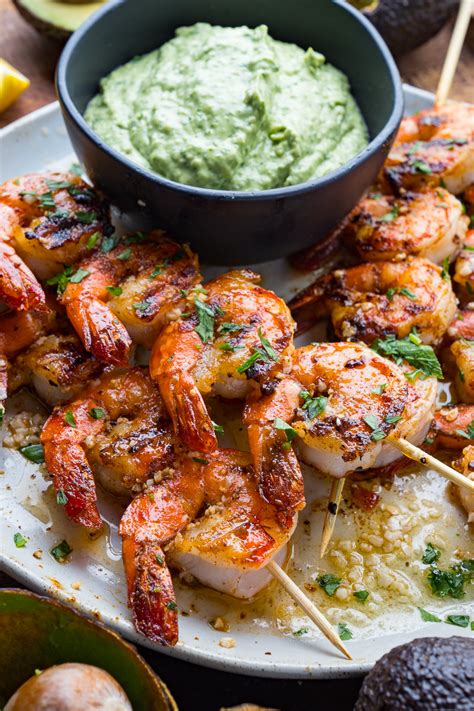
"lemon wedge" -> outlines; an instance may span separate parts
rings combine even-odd
[[[22,74],[7,62],[0,58],[0,112],[2,112],[16,100],[20,95],[30,84],[30,80]]]

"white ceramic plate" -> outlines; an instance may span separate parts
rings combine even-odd
[[[385,614],[367,624],[362,611],[359,615],[364,625],[351,625],[354,637],[347,645],[355,660],[345,661],[296,609],[284,623],[272,623],[262,607],[239,606],[246,614],[245,621],[238,621],[238,614],[230,612],[228,602],[214,593],[178,588],[179,609],[190,612],[189,616],[180,617],[180,643],[173,649],[158,648],[134,631],[127,608],[116,526],[120,513],[119,505],[106,495],[101,503],[101,511],[109,524],[107,535],[96,541],[89,541],[86,534],[66,521],[53,500],[50,483],[46,481],[36,467],[11,448],[0,453],[0,528],[0,567],[30,588],[52,595],[101,620],[132,640],[194,663],[252,675],[303,678],[324,678],[359,674],[368,670],[381,655],[397,644],[425,635],[473,634],[468,630],[443,624],[423,624],[413,604],[401,608],[388,604]],[[58,105],[53,103],[19,120],[1,132],[0,180],[25,173],[69,165],[74,159]],[[310,505],[301,515],[295,542],[296,579],[307,574],[314,580],[317,574],[319,562],[315,553],[321,528],[321,511],[313,512]],[[264,275],[265,285],[287,298],[309,281],[281,261],[256,267]],[[431,105],[433,95],[405,86],[407,114]],[[443,495],[445,484],[432,473],[425,476],[423,494],[435,502]],[[67,539],[74,550],[68,563],[60,565],[47,552],[62,539]],[[328,494],[328,481],[319,481],[309,472],[306,476],[308,502],[313,501],[318,493]],[[273,587],[264,604],[288,612],[293,606]],[[223,633],[211,628],[207,621],[217,615],[232,620],[231,631]],[[467,612],[467,603],[440,607],[430,600],[430,608],[439,614]],[[18,530],[29,539],[25,548],[17,548],[12,539]],[[452,507],[446,513],[456,524],[462,526],[462,516]],[[221,638],[231,636],[236,646],[227,649],[219,645]],[[336,600],[328,614],[337,622],[338,609]],[[309,629],[304,635],[295,637],[292,633],[304,626]],[[204,270],[207,277],[223,270],[215,268]],[[420,537],[415,546],[421,552],[424,539]],[[343,533],[344,522],[340,522],[336,535]],[[24,407],[20,399],[15,407]]]

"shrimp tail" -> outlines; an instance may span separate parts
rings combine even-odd
[[[248,431],[249,444],[254,458],[254,464],[259,482],[258,489],[264,500],[272,504],[279,510],[282,525],[288,524],[296,512],[305,506],[304,485],[300,466],[293,449],[283,449],[279,435],[276,436],[272,427],[254,424],[249,426]]]
[[[79,335],[87,351],[92,352],[97,359],[117,366],[127,365],[132,343],[131,339],[126,329],[121,322],[110,310],[107,305],[97,300],[86,302],[78,299],[68,302],[66,308],[68,317]]]
[[[43,310],[47,309],[44,291],[32,272],[16,254],[13,248],[0,239],[0,297],[11,309],[28,311],[32,309]]]
[[[217,447],[217,440],[212,423],[202,396],[192,378],[187,373],[173,373],[173,374],[161,376],[159,380],[160,391],[173,423],[176,434],[191,450],[209,453],[215,451]]]
[[[178,617],[176,601],[171,574],[165,563],[164,553],[161,548],[156,542],[148,541],[138,542],[131,538],[123,540],[123,556],[128,589],[128,604],[132,611],[135,625],[138,630],[151,640],[167,646],[174,646],[178,640]]]
[[[293,317],[297,323],[296,335],[300,335],[308,330],[325,316],[326,310],[324,299],[326,293],[327,277],[319,279],[296,295],[288,304]]]
[[[102,522],[97,505],[97,495],[95,481],[82,445],[86,436],[96,434],[103,426],[102,420],[92,420],[88,413],[95,402],[87,399],[78,407],[69,411],[59,408],[47,419],[41,434],[41,442],[44,448],[44,457],[47,468],[52,477],[58,503],[64,505],[66,514],[71,520],[90,529],[98,529],[102,527]],[[73,425],[66,420],[68,414],[73,417]]]

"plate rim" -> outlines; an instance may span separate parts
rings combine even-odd
[[[294,664],[266,661],[259,661],[222,655],[218,651],[202,650],[187,647],[184,642],[173,648],[165,648],[152,643],[132,628],[124,628],[115,618],[104,615],[102,622],[116,632],[133,642],[163,654],[206,667],[237,674],[243,674],[262,678],[297,679],[322,679],[355,677],[368,672],[373,666],[375,662],[370,661],[364,662],[359,661],[333,664],[324,661],[315,663],[311,659],[314,647],[308,647],[308,665],[304,668],[300,663]],[[93,617],[92,610],[78,600],[75,604],[71,604],[68,592],[51,587],[40,574],[27,568],[0,547],[0,569],[30,589],[56,599],[88,617]],[[61,113],[59,102],[53,101],[20,118],[0,129],[0,140],[17,133],[38,121],[49,118],[57,112]],[[403,83],[403,95],[418,99],[424,104],[433,103],[434,93]],[[318,637],[315,641],[320,642],[326,641]],[[370,640],[365,640],[365,644],[370,644]]]

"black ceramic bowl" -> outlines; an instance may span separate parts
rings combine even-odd
[[[139,226],[163,226],[177,239],[190,242],[204,261],[226,265],[253,263],[285,256],[310,245],[323,237],[356,203],[375,177],[392,143],[403,112],[402,89],[397,69],[386,45],[368,20],[346,3],[334,0],[150,0],[123,0],[109,3],[83,25],[70,39],[61,56],[57,73],[57,88],[68,132],[76,152],[94,183]],[[336,171],[324,177],[291,187],[249,192],[211,190],[179,184],[139,167],[103,142],[84,121],[83,114],[89,101],[97,92],[101,78],[136,55],[149,52],[170,39],[177,27],[200,21],[226,26],[267,24],[272,37],[323,52],[328,61],[346,73],[370,131],[370,143],[360,154]]]

